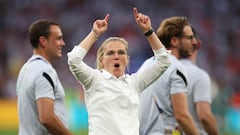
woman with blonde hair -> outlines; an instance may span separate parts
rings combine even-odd
[[[125,71],[129,62],[128,49],[128,44],[126,40],[120,37],[111,37],[105,40],[98,50],[96,63],[98,69],[94,69],[90,67],[83,62],[83,59],[87,52],[100,36],[107,30],[108,26],[109,15],[106,15],[104,19],[100,20],[96,20],[93,24],[93,27],[91,31],[79,45],[74,47],[72,51],[68,53],[68,63],[71,71],[75,77],[82,85],[84,89],[85,100],[89,118],[89,135],[139,135],[139,120],[138,115],[139,93],[156,79],[167,69],[170,64],[168,57],[168,53],[152,29],[149,17],[138,12],[135,7],[133,11],[136,21],[141,31],[143,32],[152,48],[157,60],[156,64],[154,64],[141,73],[137,73],[130,75],[125,73]]]

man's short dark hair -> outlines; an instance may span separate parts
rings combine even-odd
[[[44,37],[48,38],[50,34],[50,26],[55,25],[59,26],[56,22],[48,20],[45,20],[41,19],[43,20],[38,20],[32,23],[30,27],[29,28],[29,39],[31,44],[33,48],[38,48],[39,42],[39,38],[40,36],[44,36]]]

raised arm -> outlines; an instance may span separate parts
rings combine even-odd
[[[135,6],[133,9],[133,12],[136,22],[138,25],[140,29],[144,34],[147,38],[147,39],[150,44],[152,49],[154,50],[158,50],[162,48],[163,47],[164,47],[153,30],[151,25],[151,21],[149,17],[141,13],[140,14]]]
[[[99,19],[95,21],[94,20],[93,26],[91,31],[85,38],[85,39],[80,42],[79,46],[83,47],[84,48],[88,51],[98,38],[100,36],[107,30],[108,26],[109,14],[107,14],[104,19],[101,20]]]
[[[91,82],[93,78],[93,70],[92,68],[88,66],[82,61],[88,51],[96,41],[98,38],[100,36],[107,30],[108,26],[109,15],[107,14],[104,19],[100,20],[101,19],[95,20],[93,24],[92,29],[88,35],[80,42],[78,46],[76,46],[67,54],[68,56],[68,62],[70,70],[77,80],[83,84],[85,88],[88,88],[91,84]]]
[[[141,13],[138,13],[137,7],[136,9],[134,6],[133,11],[133,12],[137,25],[138,23],[138,26],[147,39],[153,51],[156,62],[147,68],[142,71],[137,73],[136,76],[137,79],[136,79],[139,85],[137,85],[139,90],[141,91],[143,90],[152,83],[166,71],[170,64],[169,58],[168,56],[169,54],[165,48],[162,44],[153,30],[151,24],[150,18],[147,16]]]

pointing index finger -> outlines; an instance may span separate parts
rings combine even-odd
[[[104,19],[107,23],[109,19],[109,14],[107,14]]]
[[[133,8],[133,13],[136,19],[138,16],[138,11],[136,7]]]

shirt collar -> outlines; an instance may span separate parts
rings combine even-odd
[[[51,65],[45,58],[40,55],[32,55],[32,57],[27,61],[31,61],[30,62],[35,60],[40,59],[47,63]]]
[[[188,64],[194,64],[190,59],[186,58],[180,60],[183,61],[181,62]]]
[[[115,79],[126,80],[126,74],[123,74],[125,75],[118,77],[120,78],[117,78],[113,75],[107,71],[103,69],[101,70],[100,71],[104,78],[105,77],[107,79]]]

